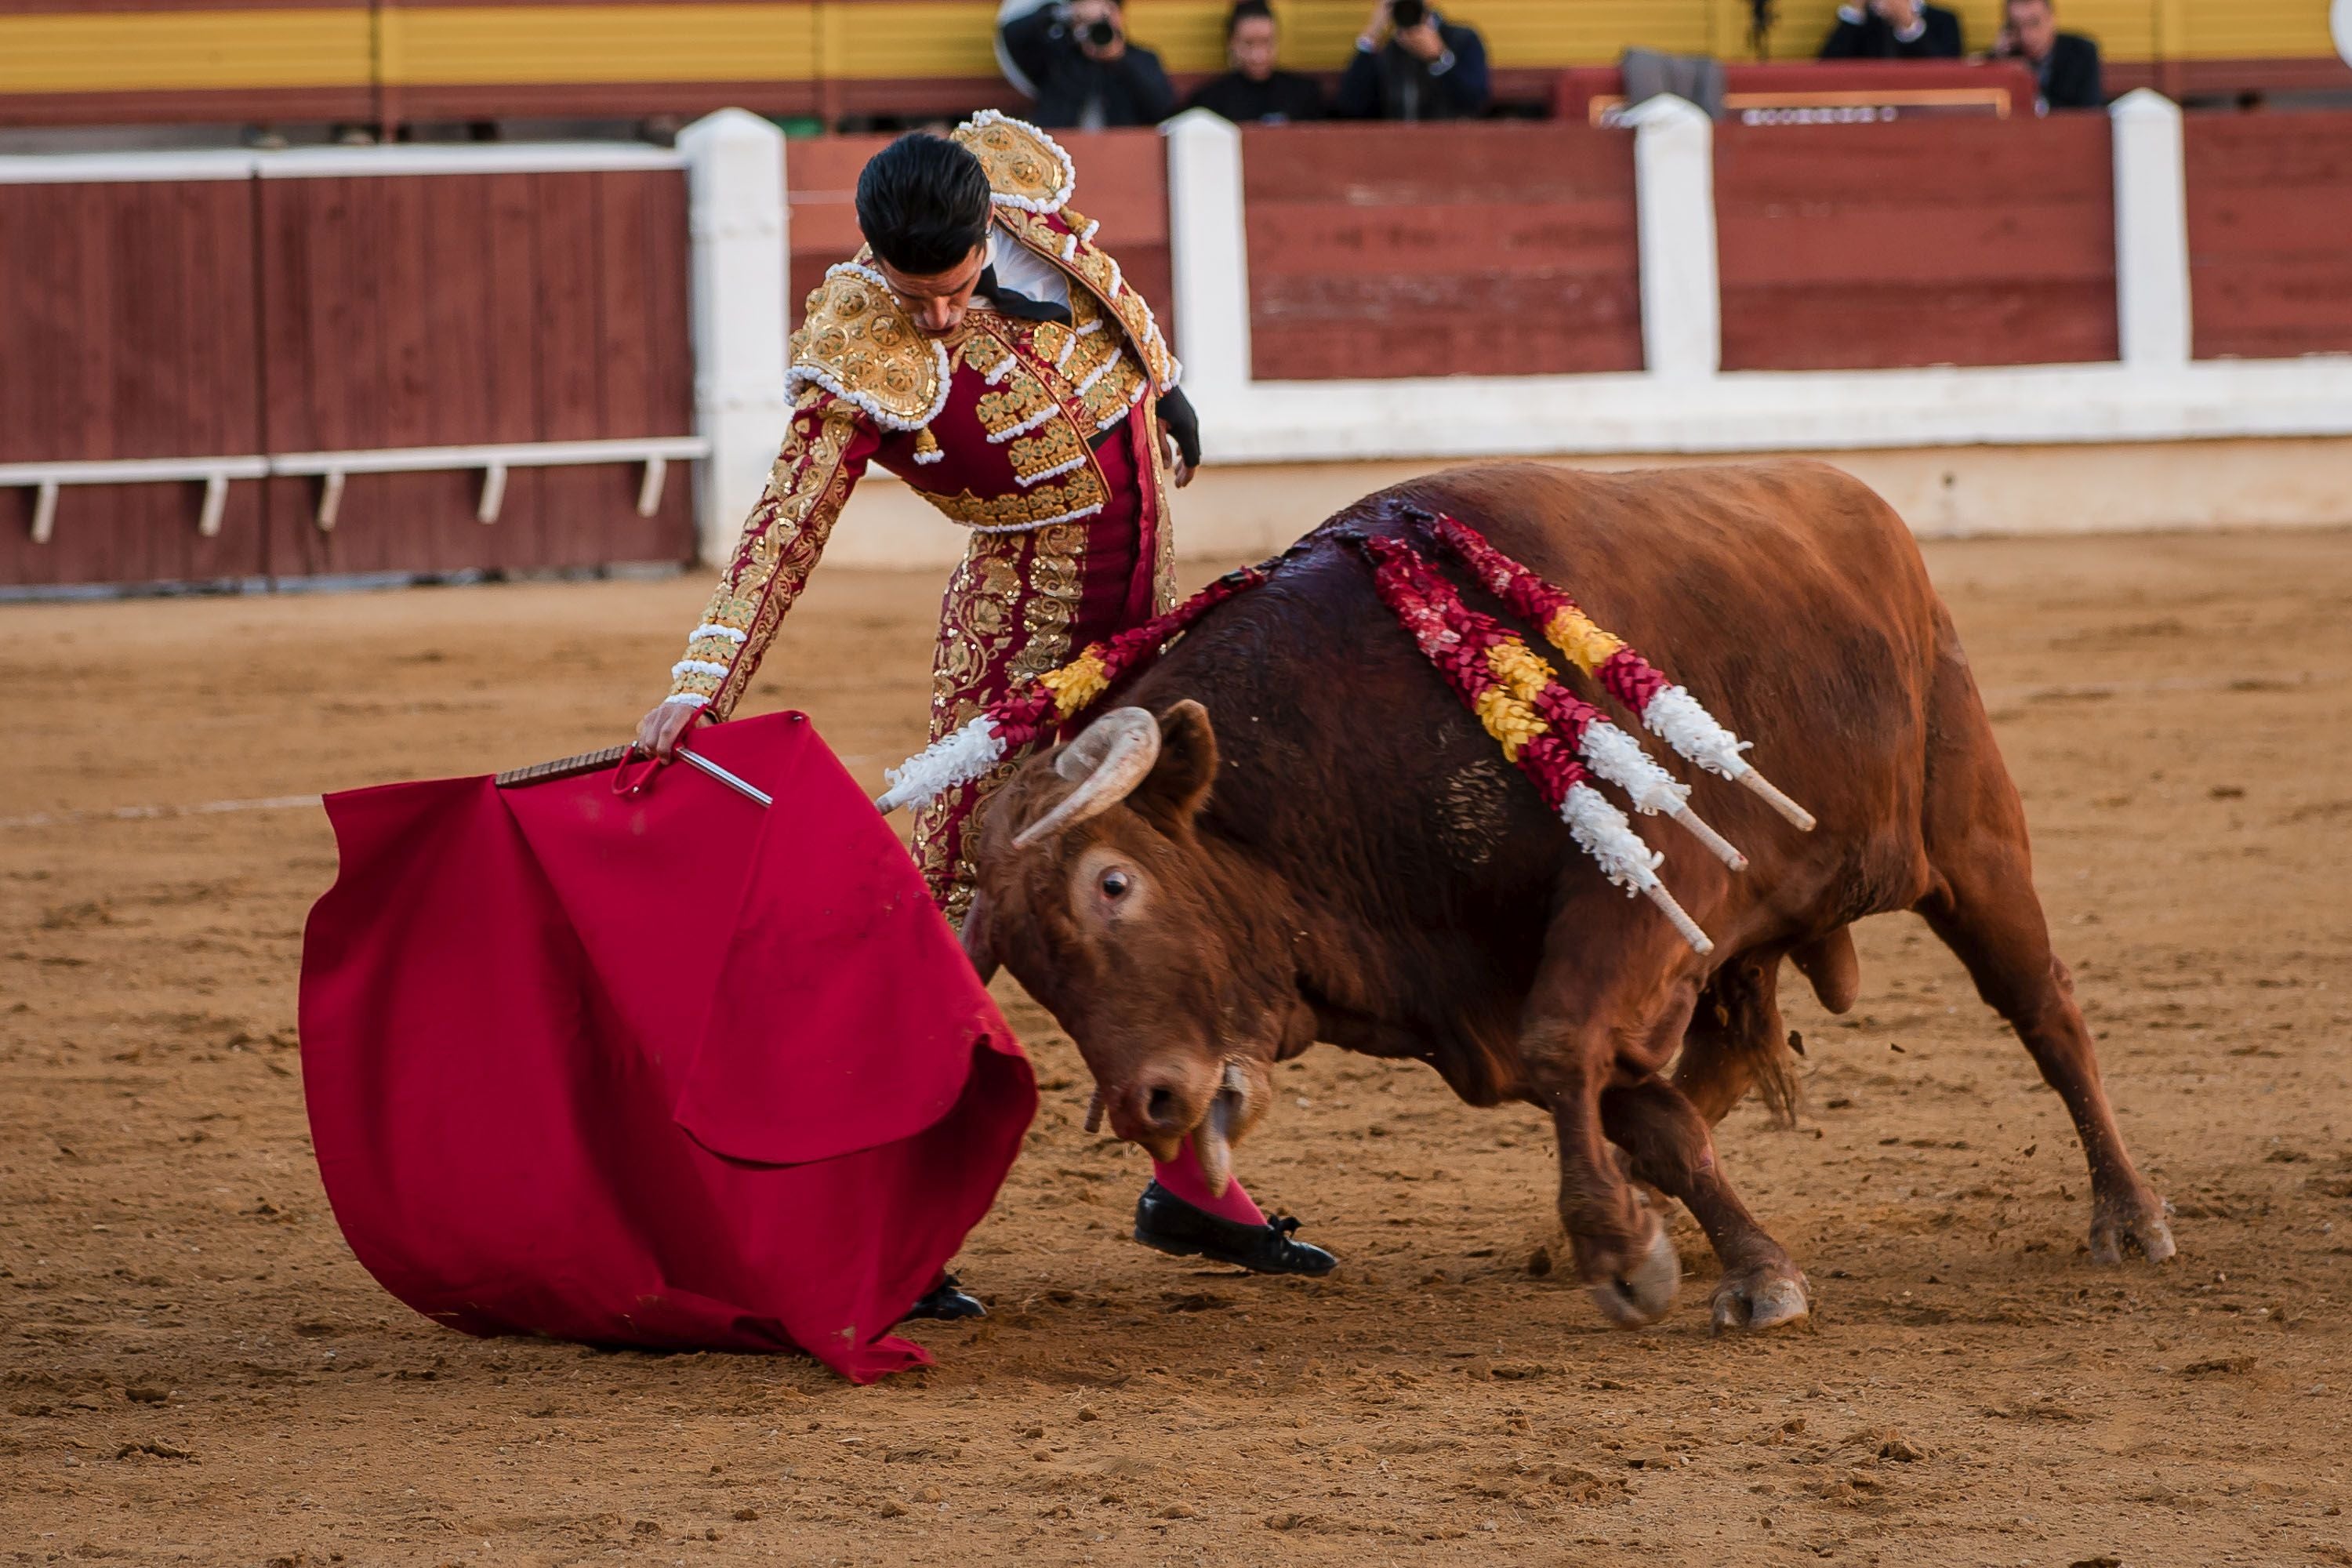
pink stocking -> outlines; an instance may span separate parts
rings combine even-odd
[[[1220,1218],[1245,1225],[1257,1226],[1266,1223],[1263,1213],[1249,1196],[1238,1178],[1229,1180],[1223,1197],[1212,1196],[1189,1138],[1173,1163],[1153,1163],[1154,1178],[1161,1187],[1179,1199]]]

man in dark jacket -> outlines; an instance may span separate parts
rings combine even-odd
[[[1821,59],[1872,58],[1959,58],[1963,51],[1959,17],[1953,12],[1918,0],[1865,0],[1865,4],[1841,4],[1835,26],[1821,48]]]
[[[1005,23],[1000,35],[1007,55],[1036,89],[1036,122],[1048,129],[1097,129],[1155,124],[1175,110],[1174,89],[1156,53],[1127,40],[1121,0],[1072,0],[1068,5],[1049,5]]]
[[[1320,88],[1311,77],[1276,68],[1279,31],[1267,0],[1236,0],[1228,19],[1227,46],[1231,70],[1196,89],[1186,107],[1206,109],[1236,123],[1276,123],[1323,119],[1325,113]]]
[[[2021,58],[2036,72],[2041,103],[2046,109],[2097,109],[2105,106],[2100,58],[2096,44],[2086,37],[2058,32],[2054,16],[2054,0],[2007,0],[2004,28],[1992,50],[1993,57]]]
[[[1446,22],[1423,0],[1381,0],[1343,75],[1337,99],[1337,112],[1342,118],[1419,121],[1472,118],[1485,111],[1489,99],[1489,79],[1484,42],[1474,29]]]

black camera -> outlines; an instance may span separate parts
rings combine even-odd
[[[1391,0],[1390,16],[1392,26],[1400,31],[1419,26],[1426,19],[1428,8],[1423,0]]]
[[[1084,26],[1079,33],[1084,42],[1096,47],[1107,47],[1117,40],[1119,31],[1108,18],[1097,18]],[[1421,0],[1411,0],[1417,5]]]

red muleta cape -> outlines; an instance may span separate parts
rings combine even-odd
[[[613,770],[501,791],[488,776],[390,785],[328,796],[342,865],[306,928],[299,1013],[306,1097],[322,1182],[354,1254],[389,1291],[422,1313],[471,1334],[528,1333],[605,1344],[771,1351],[796,1345],[860,1384],[930,1358],[887,1331],[932,1282],[992,1202],[1036,1107],[1033,1071],[894,835],[803,715],[791,712],[699,730],[692,746],[775,797],[767,810],[696,770],[672,764],[633,799],[615,795]]]

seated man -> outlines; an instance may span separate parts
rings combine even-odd
[[[1836,23],[1819,53],[1822,59],[1959,58],[1963,51],[1959,17],[1953,12],[1920,0],[1866,0],[1866,5],[1841,4]]]
[[[1445,21],[1423,0],[1380,0],[1342,77],[1336,108],[1339,118],[1420,121],[1473,118],[1484,112],[1489,102],[1490,84],[1484,42],[1473,28]]]
[[[1038,123],[1045,127],[1090,130],[1154,124],[1175,111],[1175,92],[1156,53],[1127,40],[1122,0],[1071,0],[1070,5],[1048,5],[1006,22],[1000,32],[1004,53],[1035,89]]]
[[[2058,32],[2054,16],[2054,0],[2006,0],[2005,25],[1991,52],[1992,58],[2023,59],[2036,73],[2041,105],[2045,109],[2097,109],[2105,106],[2099,51],[2095,42],[2083,36]]]
[[[1278,31],[1268,0],[1236,0],[1228,18],[1226,40],[1230,71],[1200,86],[1187,101],[1187,108],[1203,108],[1236,123],[1275,123],[1320,120],[1326,115],[1321,90],[1312,77],[1277,69]]]
[[[784,379],[794,409],[766,489],[672,676],[672,691],[640,721],[639,749],[667,758],[693,724],[731,713],[868,463],[878,462],[972,536],[970,550],[948,585],[935,658],[930,739],[940,740],[1020,681],[1058,668],[1087,646],[1148,619],[1173,603],[1169,498],[1199,459],[1198,426],[1151,310],[1093,238],[1097,226],[1068,207],[1075,174],[1066,153],[1034,128],[988,110],[944,138],[909,133],[877,153],[859,176],[855,206],[867,246],[811,293]],[[1269,1222],[1235,1182],[1214,1196],[1189,1145],[1156,1173],[1138,1205],[1135,1239],[1156,1248],[1268,1272],[1323,1274],[1332,1255],[1291,1238],[1297,1221]],[[960,926],[972,900],[971,817],[1021,753],[991,775],[942,795],[917,816],[912,852],[942,913]],[[980,1310],[946,1287],[918,1310],[935,1317]]]

